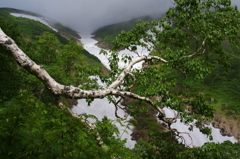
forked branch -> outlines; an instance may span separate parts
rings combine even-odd
[[[71,86],[66,86],[59,83],[54,80],[48,73],[43,66],[38,65],[32,60],[16,45],[15,41],[6,35],[0,28],[0,44],[6,48],[12,55],[21,67],[25,69],[30,73],[36,76],[39,80],[43,82],[48,89],[56,96],[65,96],[69,98],[79,99],[96,98],[103,98],[109,95],[114,95],[122,97],[128,97],[144,101],[150,104],[153,108],[159,112],[159,119],[169,124],[174,123],[177,117],[171,118],[166,118],[166,115],[162,108],[152,106],[154,105],[153,101],[149,98],[140,96],[134,93],[127,91],[123,91],[117,90],[117,87],[123,84],[124,78],[128,75],[135,77],[130,73],[133,66],[137,63],[143,61],[155,59],[164,63],[169,62],[160,57],[156,56],[143,56],[139,57],[131,62],[123,71],[115,81],[108,87],[102,90],[83,90],[77,87]],[[67,110],[74,116],[77,117],[71,110]],[[117,106],[116,109],[121,108]]]

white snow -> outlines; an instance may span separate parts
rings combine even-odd
[[[25,14],[15,13],[9,13],[12,15],[16,17],[21,17],[31,19],[37,21],[38,21],[52,29],[57,32],[59,31],[54,28],[49,24],[47,24],[49,23],[42,18],[43,17],[38,17]]]

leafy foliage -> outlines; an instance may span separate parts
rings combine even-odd
[[[17,80],[17,79],[22,78],[22,72],[19,72],[16,68],[16,63],[14,60],[4,48],[0,47],[0,60],[2,64],[2,65],[0,68],[1,75],[0,78],[0,89],[1,87],[0,95],[3,101],[4,100],[8,100],[18,94],[18,91],[15,90],[21,89],[20,88],[23,83],[22,82]],[[15,25],[9,25],[1,16],[0,19],[1,28],[5,30],[7,34],[8,34],[13,37],[16,41],[17,44],[22,45],[22,38],[17,26]]]
[[[177,82],[178,87],[176,88],[179,89],[184,87],[188,87],[191,89],[189,90],[182,89],[185,91],[200,92],[206,94],[205,99],[210,100],[210,98],[214,98],[217,103],[213,103],[215,107],[221,107],[226,104],[228,109],[238,111],[239,109],[238,101],[239,97],[238,92],[239,92],[238,85],[239,78],[237,77],[239,69],[238,68],[239,51],[234,47],[226,40],[223,43],[222,48],[224,53],[220,56],[214,58],[210,53],[205,57],[199,57],[199,60],[195,59],[194,63],[190,61],[187,63],[188,67],[188,78],[184,81],[179,78],[184,78],[186,74],[181,76],[178,72],[180,71],[165,71],[168,77],[173,77],[179,79]],[[210,27],[209,22],[213,26],[216,21],[206,19],[209,15],[213,16],[214,12],[210,12],[204,15],[203,13],[199,16],[195,10],[195,18],[191,16],[190,10],[187,10],[180,14],[186,14],[184,18],[190,22],[194,25],[199,26],[198,29],[202,32],[206,32],[203,30],[201,30],[202,26],[206,27]],[[111,25],[98,30],[99,34],[101,30],[102,34],[101,39],[107,38],[113,34],[113,33],[107,30],[113,30],[116,28],[121,27],[121,23],[113,25]],[[197,45],[201,46],[201,41],[198,45],[194,40],[188,39],[185,40],[189,42],[189,47],[192,53],[194,51]],[[132,36],[133,40],[137,38],[138,32],[143,31],[147,28],[141,22],[141,26],[136,29],[136,32],[132,32]],[[226,17],[225,20],[220,27],[229,30],[224,26],[232,21]],[[186,1],[177,1],[177,3],[181,3],[181,7],[191,4]],[[175,32],[177,33],[177,31],[173,31],[172,35],[172,40],[175,36],[175,40],[179,40],[181,42],[180,37],[177,39]],[[205,1],[201,6],[201,7],[208,2],[208,5],[213,6],[210,1]],[[205,78],[204,81],[202,80],[203,76],[197,72],[203,72]],[[195,68],[201,66],[202,71]],[[193,35],[198,35],[197,29]],[[150,53],[153,55],[157,55],[159,53]],[[209,59],[203,63],[204,58]],[[191,73],[195,78],[189,77]],[[128,38],[123,34],[122,38]],[[222,51],[216,51],[218,55]],[[171,39],[166,39],[166,42],[170,41]],[[230,68],[226,73],[227,67]],[[197,19],[202,18],[200,22]],[[160,51],[163,52],[163,50],[159,48]],[[216,7],[217,2],[214,2]],[[132,46],[134,51],[135,46]],[[238,27],[236,22],[235,26]],[[222,21],[218,21],[219,24]],[[203,65],[206,68],[202,68]],[[145,36],[141,36],[140,39],[143,37]],[[197,67],[192,67],[192,65],[195,66]],[[227,2],[229,6],[230,3]],[[223,3],[223,1],[221,2],[218,3]],[[171,28],[168,29],[171,31]],[[122,30],[129,31],[124,29]],[[128,45],[128,42],[125,43]],[[172,55],[175,57],[175,54]],[[198,36],[194,36],[198,38]],[[224,14],[220,15],[223,16]],[[184,19],[181,20],[184,21]],[[164,24],[167,25],[167,23]],[[184,28],[184,26],[181,27]],[[224,36],[221,37],[224,38]]]
[[[5,64],[5,68],[1,69],[1,75],[5,72],[9,77],[4,85],[0,85],[3,95],[0,103],[0,138],[1,142],[0,153],[2,157],[7,158],[97,158],[110,158],[120,156],[128,156],[129,150],[124,147],[125,142],[114,137],[119,133],[110,120],[106,119],[102,121],[97,121],[98,129],[90,131],[80,119],[72,117],[67,111],[59,110],[55,104],[55,97],[47,90],[43,89],[45,86],[39,82],[36,77],[28,74],[21,68],[16,69],[16,63],[4,48],[1,47],[1,59]],[[85,51],[83,53],[83,47],[78,45],[74,41],[70,41],[67,45],[63,45],[54,34],[46,32],[41,36],[36,36],[35,41],[23,42],[22,38],[16,25],[11,25],[1,18],[1,28],[9,35],[19,40],[19,44],[28,55],[37,62],[45,67],[55,79],[63,83],[70,84],[81,83],[94,80],[89,79],[89,76],[99,74],[100,69],[95,66],[101,66],[99,60],[95,61],[96,57],[94,57]],[[103,141],[107,144],[107,150],[98,146],[98,142],[95,138],[96,130],[102,137]],[[88,116],[85,122],[88,122]],[[11,90],[8,86],[12,86]]]
[[[230,0],[205,0],[201,1],[191,0],[175,0],[175,7],[169,9],[165,17],[161,21],[141,22],[128,32],[121,32],[114,42],[114,47],[109,55],[109,59],[111,71],[109,75],[101,76],[101,80],[109,85],[116,80],[124,68],[118,68],[119,56],[116,50],[123,48],[136,52],[139,45],[148,50],[160,60],[148,60],[145,55],[144,63],[150,63],[141,70],[132,69],[131,73],[122,81],[123,85],[116,88],[122,91],[131,91],[152,101],[152,108],[163,107],[168,107],[179,112],[181,120],[185,123],[189,123],[196,119],[200,122],[213,116],[213,108],[205,100],[202,94],[183,92],[174,90],[179,79],[174,76],[166,76],[170,70],[181,76],[187,77],[190,81],[203,79],[203,77],[210,74],[213,69],[212,61],[228,66],[227,59],[227,53],[223,49],[222,42],[228,42],[237,47],[240,15],[238,9],[231,6]],[[5,68],[0,70],[1,72],[12,71],[19,75],[10,77],[24,80],[19,82],[15,80],[9,82],[16,84],[9,90],[17,92],[11,96],[8,92],[2,95],[7,97],[0,102],[0,154],[5,158],[125,158],[200,158],[206,157],[215,158],[239,158],[239,145],[226,142],[222,144],[206,143],[203,147],[195,148],[187,148],[175,138],[173,131],[160,133],[150,133],[148,141],[139,141],[134,150],[123,147],[125,142],[118,139],[119,133],[113,121],[106,117],[99,121],[93,116],[84,114],[80,115],[80,119],[72,116],[66,111],[67,107],[63,105],[63,110],[59,110],[54,102],[54,94],[45,94],[50,101],[39,98],[36,94],[45,86],[37,81],[35,76],[29,75],[19,68],[14,70],[14,65],[4,54],[0,60],[7,60]],[[44,66],[49,73],[57,80],[64,84],[78,84],[83,89],[93,89],[98,88],[95,80],[88,76],[99,74],[100,70],[86,64],[88,59],[82,47],[71,41],[62,41],[53,34],[46,31],[36,36],[37,32],[31,33],[26,30],[22,31],[31,37],[32,41],[21,44],[24,51],[35,61]],[[15,26],[8,24],[1,18],[1,28],[6,29],[6,33],[16,39],[22,41],[21,37]],[[142,102],[139,108],[134,105],[128,106],[133,115],[152,111]],[[87,129],[88,118],[95,118],[96,129]],[[96,132],[100,135],[104,144],[104,149],[98,146],[99,141],[95,139]],[[202,124],[198,124],[199,129],[208,136],[210,132]],[[124,55],[123,59],[125,63],[133,62],[132,56]],[[159,131],[154,125],[150,125],[152,131]],[[15,19],[5,13],[1,12],[8,19]],[[113,97],[109,96],[109,102],[114,102]],[[135,88],[128,87],[135,82]],[[23,20],[25,25],[32,22]],[[158,115],[160,121],[165,116]],[[3,90],[10,88],[1,85]],[[0,51],[6,54],[5,48]],[[100,65],[95,60],[95,66]],[[108,54],[104,50],[102,54]],[[187,106],[190,110],[186,111]]]
[[[97,141],[95,139],[95,131],[89,131],[79,119],[73,117],[65,111],[60,110],[54,106],[47,106],[45,105],[26,91],[22,91],[20,96],[18,96],[4,103],[0,108],[0,138],[1,144],[0,149],[0,153],[3,158],[90,158],[110,158],[114,156],[122,155],[126,154],[126,148],[124,148],[124,141],[118,141],[121,139],[116,139],[113,135],[117,128],[111,124],[108,119],[103,119],[103,122],[98,121],[98,131],[102,135],[104,142],[108,145],[112,146],[105,150],[97,145]]]

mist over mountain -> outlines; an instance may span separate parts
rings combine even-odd
[[[20,0],[1,0],[0,7],[8,7],[30,11],[37,13],[42,15],[56,20],[80,32],[80,33],[87,32],[92,32],[99,28],[107,25],[124,21],[134,18],[146,15],[157,15],[165,12],[169,7],[173,5],[173,0],[110,0],[88,0],[90,1],[82,0]],[[232,3],[240,5],[240,0],[232,0]]]
[[[84,0],[36,0],[1,0],[0,7],[8,7],[30,11],[37,13],[56,20],[80,32],[92,32],[100,27],[119,22],[146,15],[156,15],[165,12],[172,4],[172,0],[117,0],[92,0],[88,1]]]

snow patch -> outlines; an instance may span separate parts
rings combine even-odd
[[[16,17],[21,17],[30,19],[41,22],[43,24],[47,26],[53,30],[57,32],[59,31],[54,28],[45,20],[44,19],[43,17],[38,17],[30,15],[17,13],[9,13],[12,15]]]

